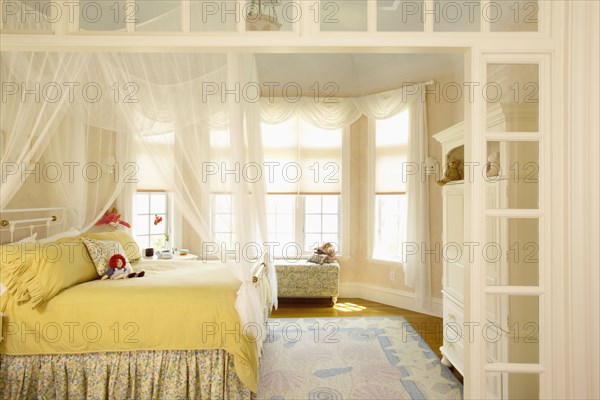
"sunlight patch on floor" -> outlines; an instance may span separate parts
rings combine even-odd
[[[347,303],[336,303],[334,307],[334,309],[339,311],[346,312],[361,311],[367,308],[365,306],[361,306],[353,303],[345,302]]]

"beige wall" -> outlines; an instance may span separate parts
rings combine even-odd
[[[448,89],[447,97],[442,95],[438,97],[433,93],[427,96],[427,119],[429,138],[428,144],[429,148],[429,155],[434,158],[442,165],[444,158],[441,153],[441,145],[432,137],[437,133],[463,120],[464,116],[464,103],[462,95],[458,101],[454,102],[454,93]],[[429,183],[430,193],[430,242],[432,247],[439,243],[439,248],[442,248],[442,189],[431,176]],[[434,77],[438,86],[433,86],[429,89],[444,94],[444,86],[450,89],[455,81],[462,87],[463,79],[462,65],[454,68],[454,70]],[[440,257],[431,260],[432,268],[432,294],[434,298],[441,298],[442,280],[442,261]]]

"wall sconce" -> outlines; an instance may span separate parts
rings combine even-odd
[[[433,157],[429,156],[427,156],[425,160],[425,171],[426,175],[434,175],[438,173],[439,165],[439,164]]]

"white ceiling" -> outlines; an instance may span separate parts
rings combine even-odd
[[[428,81],[447,72],[462,71],[463,65],[463,54],[348,54],[314,53],[312,54],[256,54],[258,78],[263,85],[267,82],[276,82],[280,88],[287,84],[299,85],[304,95],[312,96],[316,87],[320,87],[320,94],[325,95],[332,92],[332,87],[324,88],[326,83],[333,82],[337,90],[336,96],[345,97],[369,94],[397,88],[408,84]],[[290,87],[290,97],[296,93]]]

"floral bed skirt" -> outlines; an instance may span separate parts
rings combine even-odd
[[[234,369],[233,359],[225,350],[167,351],[145,351],[50,355],[30,355],[22,356],[0,355],[0,399],[9,399],[167,399],[251,399],[253,395],[238,378]]]

